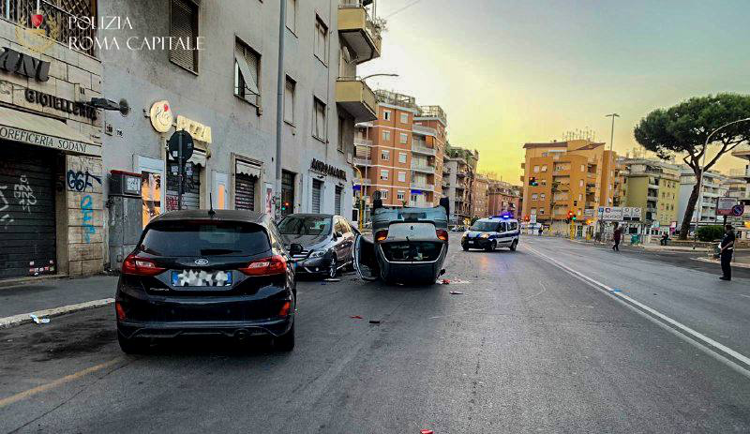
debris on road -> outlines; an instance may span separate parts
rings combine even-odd
[[[342,280],[338,278],[327,278],[323,280],[326,282],[339,282]]]
[[[420,432],[420,434],[434,434],[434,431],[429,429],[421,429]]]
[[[379,320],[370,320],[369,322],[370,324],[374,324],[378,325],[382,322]]]
[[[466,281],[457,279],[452,280],[448,279],[441,279],[436,282],[436,284],[448,285],[451,284],[467,284],[471,283],[470,281]]]
[[[442,279],[435,283],[446,285],[450,284],[452,282],[448,279]]]
[[[37,324],[46,324],[50,322],[50,319],[48,318],[39,318],[37,315],[33,314],[29,314],[30,318]]]
[[[349,317],[352,319],[363,319],[363,317],[358,315],[353,315]]]
[[[460,291],[450,291],[450,294],[453,295],[461,295],[464,293]]]

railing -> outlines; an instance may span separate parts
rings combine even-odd
[[[355,137],[354,142],[355,146],[367,146],[371,147],[373,144],[372,140],[369,140],[358,138]]]
[[[66,46],[72,46],[89,55],[94,55],[94,46],[92,42],[95,36],[95,30],[93,25],[70,25],[71,18],[81,18],[86,17],[90,19],[93,15],[91,0],[38,0],[0,0],[0,18],[26,28],[31,32],[39,30],[44,36],[62,43]],[[39,27],[34,27],[31,21],[33,17],[38,12],[44,17]],[[30,40],[40,39],[32,34]],[[37,3],[41,10],[37,11]]]
[[[411,165],[411,169],[417,171],[429,173],[433,173],[435,172],[435,168],[436,167],[422,164],[412,161]]]
[[[372,165],[372,159],[368,158],[353,158],[353,163],[356,165],[367,166]]]
[[[413,124],[413,132],[420,133],[427,135],[437,136],[437,130],[433,128],[415,124],[414,126]]]
[[[340,0],[339,5],[339,9],[354,8],[358,9],[360,8],[364,9],[366,14],[366,29],[368,33],[369,33],[373,40],[380,38],[381,34],[380,29],[376,26],[374,21],[370,13],[363,0]]]
[[[412,189],[427,190],[434,190],[434,186],[433,184],[429,184],[416,182],[412,182],[410,186]]]
[[[422,154],[434,156],[436,155],[436,150],[432,148],[427,147],[416,144],[412,144],[412,151],[415,152]]]

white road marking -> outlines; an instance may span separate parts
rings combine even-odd
[[[738,295],[743,297],[750,298],[750,295],[740,294],[738,294]]]
[[[595,288],[605,293],[630,305],[637,307],[641,311],[651,315],[644,315],[653,321],[656,321],[655,317],[659,319],[695,339],[687,341],[698,344],[696,341],[703,342],[712,353],[741,371],[745,376],[750,377],[750,372],[745,368],[738,365],[725,357],[721,354],[716,352],[716,350],[728,355],[750,367],[750,358],[669,317],[622,293],[620,289],[615,289],[608,286],[573,269],[548,256],[543,254],[532,248],[527,246],[532,253],[547,260],[572,275],[588,283]]]

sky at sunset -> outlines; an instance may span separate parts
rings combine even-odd
[[[624,1],[440,0],[378,0],[378,16],[388,19],[381,58],[363,65],[361,75],[396,72],[400,77],[368,79],[372,88],[384,88],[416,96],[420,105],[440,104],[448,113],[450,143],[480,150],[480,170],[498,172],[505,180],[518,184],[524,142],[561,140],[565,131],[589,128],[595,132],[597,140],[609,142],[611,120],[604,115],[615,111],[622,116],[616,121],[614,147],[621,155],[637,146],[632,133],[636,123],[652,109],[673,105],[689,97],[720,92],[750,93],[750,0],[705,1],[629,0]],[[723,170],[743,167],[743,160],[725,155],[718,167]]]

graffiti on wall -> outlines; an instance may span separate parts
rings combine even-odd
[[[94,212],[93,207],[93,200],[91,195],[85,195],[80,202],[82,217],[82,223],[84,238],[86,243],[91,243],[91,235],[96,234],[96,227],[92,224],[94,219],[93,216]]]
[[[32,187],[30,186],[26,175],[21,175],[19,179],[19,183],[14,185],[14,196],[17,200],[23,211],[30,213],[32,212],[32,207],[37,204],[37,200],[34,194]]]
[[[3,226],[3,229],[7,229],[10,224],[14,222],[14,220],[10,214],[7,211],[10,206],[8,201],[5,196],[4,192],[7,188],[7,185],[0,185],[0,203],[2,204],[0,207],[0,222]]]
[[[81,192],[89,190],[90,191],[94,190],[94,185],[91,181],[97,182],[100,187],[101,185],[101,177],[90,173],[88,170],[82,171],[68,170],[67,175],[67,184],[69,189],[73,191]]]

